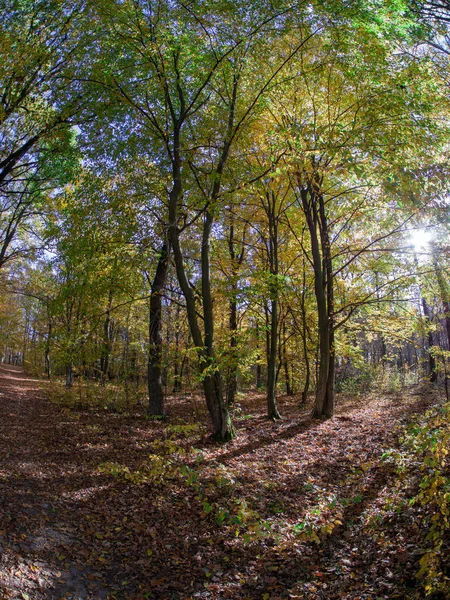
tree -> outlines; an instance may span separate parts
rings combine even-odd
[[[0,23],[0,87],[2,91],[0,97],[0,268],[24,252],[32,241],[29,236],[14,244],[16,237],[30,228],[32,218],[41,214],[46,202],[45,192],[69,180],[77,163],[73,127],[85,112],[85,98],[82,90],[71,85],[70,79],[79,62],[80,52],[88,49],[91,38],[84,25],[87,10],[83,3],[39,2],[27,3],[16,0],[8,0],[4,3]]]
[[[335,29],[317,40],[314,48],[305,48],[299,57],[300,63],[289,82],[290,90],[274,100],[272,113],[287,156],[284,167],[304,216],[309,237],[310,261],[314,274],[314,288],[317,306],[319,339],[319,368],[314,416],[329,417],[334,414],[334,388],[336,332],[354,313],[359,304],[369,301],[370,295],[336,307],[335,289],[338,278],[358,264],[364,256],[381,251],[387,239],[397,233],[417,210],[413,205],[403,220],[392,223],[380,211],[381,234],[376,234],[365,244],[363,240],[340,247],[344,238],[355,226],[356,216],[371,210],[370,202],[386,206],[385,193],[405,194],[406,188],[389,186],[389,181],[397,181],[403,170],[412,171],[424,158],[425,149],[437,128],[427,116],[431,105],[424,109],[422,120],[417,121],[409,110],[410,104],[431,100],[432,82],[416,63],[395,59],[387,50],[381,31],[378,38],[363,27],[354,33],[353,42],[335,35]],[[421,82],[421,100],[416,96],[414,87],[410,85],[412,76]],[[360,53],[361,44],[367,53]],[[402,83],[410,78],[408,87]],[[364,69],[364,84],[360,77]],[[411,130],[415,136],[412,144]]]
[[[170,174],[171,182],[167,198],[167,220],[168,234],[178,281],[184,297],[192,339],[198,352],[205,398],[213,426],[213,437],[222,440],[230,439],[234,434],[223,390],[222,376],[218,364],[214,341],[214,322],[211,289],[210,250],[211,234],[223,191],[223,182],[231,151],[270,87],[274,84],[285,66],[315,32],[310,30],[279,56],[268,43],[273,36],[274,26],[278,36],[286,26],[286,7],[275,11],[269,3],[251,9],[241,3],[231,6],[205,3],[198,7],[160,1],[152,8],[143,2],[125,3],[103,2],[100,11],[115,39],[107,39],[105,52],[116,52],[115,40],[120,40],[121,47],[120,58],[116,68],[112,70],[109,61],[108,76],[102,83],[133,111],[149,140],[148,154],[160,165],[164,180]],[[198,320],[195,294],[188,279],[181,239],[192,220],[202,223],[200,254],[202,326]],[[269,75],[259,73],[257,90],[251,92],[252,64],[257,51],[270,59]],[[192,216],[184,220],[186,212]]]

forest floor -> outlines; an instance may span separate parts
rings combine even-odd
[[[327,422],[312,421],[309,408],[300,410],[295,398],[281,397],[279,406],[284,420],[275,423],[265,420],[263,396],[252,393],[241,399],[234,416],[238,431],[237,439],[226,445],[214,445],[208,439],[206,418],[199,401],[192,397],[170,398],[168,422],[153,421],[137,410],[121,414],[87,407],[60,408],[49,400],[41,382],[25,375],[19,367],[1,365],[0,376],[0,599],[47,600],[115,599],[119,600],[168,599],[338,599],[423,598],[415,577],[421,552],[417,522],[413,509],[399,512],[395,507],[395,469],[380,456],[398,444],[399,428],[439,399],[439,390],[414,387],[397,394],[368,394],[340,400],[336,416]]]

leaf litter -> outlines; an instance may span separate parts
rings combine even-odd
[[[289,598],[336,599],[422,598],[422,592],[415,577],[422,554],[415,510],[399,512],[388,508],[396,475],[391,465],[381,460],[382,453],[398,444],[399,427],[437,401],[437,392],[416,389],[395,395],[374,394],[340,399],[336,417],[326,422],[311,420],[309,409],[299,409],[296,397],[280,397],[283,421],[274,423],[265,419],[263,396],[249,392],[235,409],[239,437],[228,445],[215,445],[208,439],[206,415],[183,398],[169,398],[169,422],[151,421],[141,412],[118,414],[97,410],[69,410],[49,402],[40,382],[23,374],[19,367],[0,366],[0,443],[0,598],[64,600],[226,599],[273,600]]]

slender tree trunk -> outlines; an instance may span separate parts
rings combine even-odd
[[[237,304],[238,286],[239,270],[245,257],[245,248],[246,226],[244,226],[240,248],[238,255],[236,255],[235,244],[235,234],[233,218],[232,216],[229,228],[228,245],[231,267],[231,293],[229,307],[229,325],[230,337],[229,356],[230,356],[227,380],[227,400],[228,406],[234,405],[238,384],[238,358],[237,354],[238,340],[238,309]]]
[[[284,369],[285,385],[286,394],[289,396],[293,395],[293,391],[291,381],[289,370],[289,363],[287,358],[286,341],[285,336],[286,334],[285,325],[283,325],[283,329],[284,337],[282,348],[283,348],[282,353],[282,360]]]
[[[426,336],[428,345],[428,374],[429,380],[433,383],[437,381],[437,376],[436,363],[433,351],[434,341],[430,326],[432,321],[430,309],[422,292],[422,287],[419,282],[419,289],[422,307],[424,316]],[[417,271],[419,271],[419,264],[416,254],[414,258]]]
[[[204,327],[204,358],[206,358],[206,372],[203,380],[206,399],[215,432],[215,437],[221,441],[227,441],[233,437],[234,433],[228,408],[223,392],[222,376],[216,360],[214,345],[214,329],[213,306],[211,291],[210,270],[210,239],[213,221],[212,214],[208,210],[205,214],[203,232],[201,256],[202,274],[202,292]]]
[[[229,305],[229,329],[230,335],[229,356],[229,360],[227,382],[227,401],[229,407],[234,404],[237,391],[237,373],[238,369],[236,352],[237,348],[237,331],[238,327],[237,310],[238,277],[236,259],[234,244],[234,225],[232,221],[229,228],[228,244],[231,266],[231,293]]]
[[[428,363],[429,373],[428,373],[430,382],[435,383],[437,379],[436,361],[433,352],[434,342],[432,332],[430,327],[432,321],[431,312],[425,298],[422,295],[422,306],[424,314],[426,324],[428,347]]]
[[[203,389],[207,407],[212,422],[213,438],[219,441],[226,441],[232,439],[235,434],[226,402],[223,396],[222,378],[215,361],[213,342],[212,311],[212,305],[209,270],[209,240],[213,221],[211,214],[206,214],[205,218],[202,249],[202,286],[204,315],[205,341],[204,343],[197,319],[195,298],[187,278],[180,241],[180,232],[178,226],[178,204],[182,194],[181,179],[181,162],[176,154],[173,165],[174,173],[173,177],[174,183],[169,200],[169,234],[177,276],[186,304],[187,316],[192,339],[198,354],[200,365],[203,369],[202,378]],[[175,148],[180,143],[175,138]]]
[[[278,279],[279,270],[278,253],[278,221],[276,213],[276,197],[275,192],[271,191],[266,193],[266,201],[265,208],[267,213],[269,225],[269,262],[271,279],[269,284],[270,292],[270,322],[268,342],[268,353],[267,366],[268,370],[267,381],[267,412],[268,418],[275,420],[281,418],[277,406],[276,390],[277,378],[278,333],[278,326],[279,322],[278,309],[279,294],[278,289],[279,284]]]
[[[318,309],[319,327],[319,354],[318,377],[316,393],[316,398],[313,416],[316,418],[321,418],[325,416],[325,407],[328,385],[328,380],[330,368],[330,344],[327,311],[324,306]]]
[[[383,334],[379,334],[380,348],[380,352],[379,361],[381,364],[382,370],[384,370],[386,361],[385,362],[385,357],[387,353],[386,342]],[[376,270],[375,275],[376,294],[377,300],[377,308],[380,312],[380,289],[379,274]],[[375,351],[374,349],[374,354],[379,354]]]
[[[113,299],[113,290],[110,288],[108,296],[108,304],[106,314],[106,316],[103,327],[103,336],[100,361],[101,381],[101,385],[104,386],[108,377],[109,361],[111,346],[111,311]]]
[[[229,371],[227,381],[227,400],[228,406],[232,406],[234,404],[237,391],[237,379],[238,373],[236,352],[237,350],[237,329],[238,325],[237,320],[237,303],[236,299],[237,289],[237,285],[232,285],[232,296],[229,307],[229,320],[230,342],[230,358]]]
[[[447,348],[450,352],[450,292],[448,284],[444,278],[438,260],[436,247],[433,246],[433,262],[440,293],[440,298],[442,303],[444,320],[447,343]],[[447,371],[446,360],[444,355],[445,381],[445,386],[447,399],[449,398],[450,378]]]
[[[450,302],[443,299],[442,304],[443,302],[444,318],[446,327],[448,346],[449,351],[450,349]]]
[[[180,368],[180,353],[179,349],[180,341],[180,332],[181,328],[180,323],[180,307],[177,303],[176,309],[175,330],[174,336],[175,338],[175,354],[174,358],[173,381],[173,386],[172,393],[178,393],[181,388],[181,375],[182,365]]]
[[[52,333],[52,320],[50,316],[48,316],[48,323],[47,338],[45,344],[45,355],[44,359],[45,363],[45,372],[47,379],[51,380],[51,364],[50,353]]]
[[[320,191],[320,179],[311,184],[303,185],[299,180],[299,188],[303,210],[305,214],[310,236],[312,254],[314,270],[314,286],[318,315],[319,351],[319,359],[315,406],[313,412],[314,418],[330,418],[334,415],[335,393],[334,388],[335,368],[334,332],[333,315],[334,306],[332,265],[329,235],[323,197]]]
[[[182,359],[178,378],[178,392],[180,392],[183,388],[183,381],[185,372],[187,369],[187,355],[185,354]]]
[[[311,374],[311,369],[308,350],[308,329],[306,319],[307,318],[306,311],[306,270],[305,259],[303,256],[303,276],[301,302],[302,332],[303,355],[304,357],[306,371],[301,403],[302,405],[306,405],[310,386]]]
[[[49,349],[46,344],[44,360],[45,370],[45,375],[50,381],[51,377],[51,365]]]
[[[65,379],[65,386],[68,390],[69,389],[73,386],[73,367],[72,363],[68,363],[67,362],[65,372],[66,370]]]
[[[162,363],[162,295],[166,282],[169,263],[169,252],[167,243],[163,243],[161,248],[155,273],[151,288],[149,311],[149,340],[148,363],[148,384],[149,400],[148,413],[152,416],[156,416],[160,417],[164,416],[164,398],[161,363]]]
[[[212,423],[212,436],[218,441],[226,441],[232,439],[235,435],[227,403],[224,397],[221,373],[216,359],[214,345],[214,326],[210,274],[210,240],[213,222],[213,213],[211,209],[215,208],[221,190],[221,179],[234,137],[235,129],[234,119],[239,78],[235,75],[233,84],[227,124],[214,174],[214,181],[205,207],[201,253],[201,275],[203,318],[203,337],[197,318],[195,298],[187,277],[180,241],[179,218],[179,205],[182,195],[182,159],[181,136],[182,128],[187,116],[185,98],[181,85],[177,86],[179,105],[178,117],[172,105],[170,110],[173,128],[172,148],[169,153],[172,166],[172,188],[169,195],[169,235],[178,281],[185,299],[189,326],[193,341],[197,351],[202,372],[203,389],[207,407]]]
[[[320,227],[321,235],[322,254],[326,279],[327,307],[327,321],[329,333],[329,365],[326,395],[324,409],[324,415],[327,419],[333,417],[335,409],[335,340],[334,317],[334,287],[330,241],[327,217],[326,218],[323,196],[319,194]]]
[[[333,417],[335,409],[335,366],[336,361],[334,343],[334,332],[332,329],[330,332],[330,344],[329,365],[327,385],[325,402],[324,409],[324,415],[327,419]]]
[[[268,417],[272,419],[279,419],[280,415],[277,408],[276,395],[277,371],[277,365],[278,321],[278,304],[276,299],[272,299],[271,304],[270,333],[269,342],[269,352],[267,364],[268,371],[267,394],[267,405]]]
[[[261,356],[259,351],[260,337],[259,321],[257,319],[256,324],[256,336],[257,352],[256,375],[256,387],[258,390],[262,388],[263,384],[262,377]]]

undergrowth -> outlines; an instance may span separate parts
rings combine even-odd
[[[450,402],[442,406],[435,407],[427,412],[407,429],[401,439],[400,449],[386,452],[382,457],[385,461],[395,465],[397,481],[396,485],[397,489],[386,502],[385,511],[394,509],[398,514],[410,507],[414,507],[422,541],[423,552],[420,561],[420,568],[416,576],[422,584],[426,597],[450,598],[450,462],[449,458],[450,446]]]
[[[85,382],[81,380],[77,381],[72,388],[67,389],[62,382],[57,380],[44,382],[46,387],[47,394],[51,401],[62,407],[72,410],[104,410],[116,412],[126,412],[138,406],[143,407],[147,392],[143,387],[129,386],[126,388],[122,386],[108,384],[103,386],[99,383]]]

